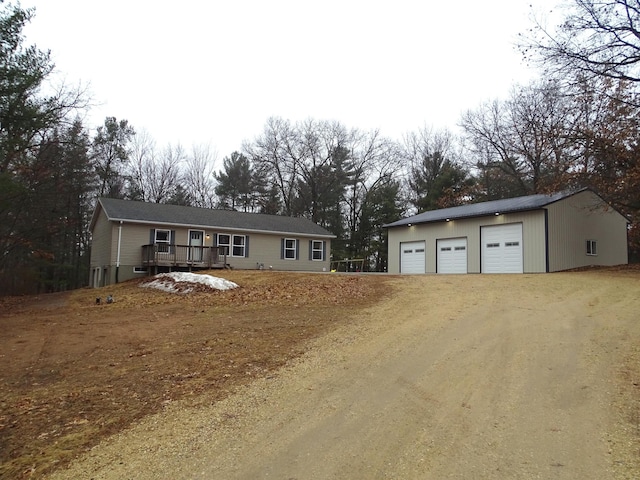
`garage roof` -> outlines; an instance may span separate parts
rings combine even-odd
[[[553,194],[540,194],[497,200],[435,210],[424,212],[383,226],[388,228],[392,227],[405,226],[412,224],[426,223],[466,218],[494,215],[500,213],[507,213],[536,210],[585,190],[586,188],[581,190],[566,192],[561,192]]]
[[[102,208],[110,221],[119,221],[148,224],[216,228],[237,231],[247,231],[292,234],[320,237],[335,238],[330,232],[311,221],[305,218],[240,212],[227,210],[221,210],[166,204],[151,203],[108,198],[100,198],[91,223],[91,228],[96,221],[98,208]]]

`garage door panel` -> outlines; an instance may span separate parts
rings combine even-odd
[[[404,242],[400,244],[401,260],[401,273],[406,274],[424,274],[426,270],[425,243],[424,241],[420,241],[416,242]]]
[[[456,238],[454,239],[441,239],[437,240],[437,272],[445,274],[463,274],[467,273],[467,238]]]
[[[523,273],[522,224],[512,224],[481,227],[482,259],[482,273]]]

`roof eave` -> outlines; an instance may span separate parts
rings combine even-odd
[[[513,213],[517,213],[541,210],[547,205],[536,208],[510,209],[499,212],[468,215],[454,216],[443,217],[436,219],[424,221],[403,221],[403,223],[383,225],[383,228],[393,228],[427,224],[475,218],[488,217],[496,216],[496,213],[503,215]]]
[[[93,232],[93,230],[97,221],[97,219],[99,215],[99,209],[101,209],[104,211],[108,219],[108,214],[106,214],[106,212],[101,202],[101,199],[98,198],[90,221],[89,228],[89,232]]]
[[[141,220],[126,218],[117,218],[113,217],[108,219],[110,221],[134,224],[153,225],[158,225],[170,227],[198,228],[207,229],[218,229],[231,232],[245,232],[275,235],[294,235],[306,237],[321,238],[337,238],[334,234],[318,234],[290,231],[268,230],[246,228],[228,227],[217,225],[209,225],[189,224],[173,222],[168,222]]]

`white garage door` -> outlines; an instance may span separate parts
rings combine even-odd
[[[404,242],[400,244],[401,254],[401,267],[400,272],[404,274],[424,274],[426,269],[425,256],[425,243],[423,240],[418,242]]]
[[[457,238],[455,239],[441,239],[437,240],[437,272],[444,274],[463,274],[467,273],[467,238]]]
[[[481,271],[484,273],[523,273],[522,227],[522,223],[481,227],[482,257],[482,262]]]

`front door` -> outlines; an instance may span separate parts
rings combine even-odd
[[[202,231],[191,230],[189,234],[189,262],[203,262],[203,246],[204,232]]]

